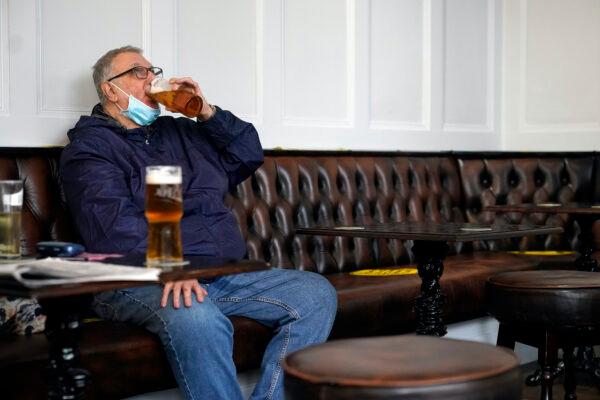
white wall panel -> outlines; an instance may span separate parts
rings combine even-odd
[[[99,0],[80,2],[74,2],[70,0],[37,0],[38,24],[37,28],[38,40],[39,98],[38,102],[40,112],[88,112],[98,99],[91,78],[91,67],[100,56],[109,49],[128,44],[143,47],[144,0]]]
[[[596,0],[578,0],[566,2],[559,0],[532,0],[527,3],[524,42],[525,58],[523,62],[526,86],[525,93],[524,123],[530,125],[600,123],[600,2]]]
[[[471,0],[454,0],[446,3],[445,14],[445,33],[444,38],[445,60],[444,93],[444,128],[466,128],[484,130],[489,130],[493,107],[494,84],[493,75],[493,37],[493,18],[488,18],[489,14],[493,16],[493,1]]]
[[[430,1],[414,0],[371,0],[370,21],[370,42],[371,56],[370,81],[371,85],[370,104],[372,126],[387,126],[400,129],[407,127],[425,128],[427,123],[429,100],[428,93],[430,74],[428,62],[430,48],[428,26],[425,22],[429,8],[424,8]]]
[[[350,124],[349,108],[352,102],[352,83],[351,68],[353,60],[349,54],[354,39],[352,29],[353,25],[351,8],[353,0],[306,0],[302,1],[283,0],[283,57],[282,62],[283,80],[284,121],[289,123],[344,124]]]
[[[176,31],[176,56],[177,74],[192,77],[199,82],[207,99],[253,121],[259,120],[262,98],[262,1],[239,0],[217,1],[181,0],[177,2],[177,21],[173,27]]]
[[[8,104],[9,96],[8,92],[9,88],[8,84],[9,80],[8,55],[9,51],[8,46],[8,23],[7,0],[0,0],[0,115],[8,113]]]
[[[528,0],[520,2],[505,2],[503,9],[503,65],[502,136],[504,149],[531,150],[600,150],[600,2],[593,0],[573,0],[568,2],[557,0]]]
[[[266,147],[325,149],[472,150],[520,149],[527,150],[600,150],[600,2],[596,0],[524,0],[520,1],[468,0],[437,1],[431,0],[93,0],[0,0],[0,146],[36,146],[65,143],[68,128],[97,101],[91,78],[91,65],[108,49],[127,44],[141,46],[152,63],[164,67],[167,76],[192,76],[200,83],[208,99],[255,123]]]

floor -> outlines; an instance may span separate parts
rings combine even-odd
[[[585,374],[579,373],[576,375],[577,385],[576,392],[577,400],[600,400],[600,390],[594,386],[592,380]],[[524,385],[523,396],[523,400],[536,400],[540,399],[540,386],[530,387]],[[562,379],[558,378],[556,383],[553,386],[553,399],[562,400],[564,395],[564,391],[562,385]],[[530,363],[522,366],[523,375],[524,377],[533,372],[537,367],[537,363]]]
[[[577,377],[578,384],[576,392],[577,396],[577,400],[600,400],[600,390],[593,385],[590,378],[589,380],[584,374],[578,374]],[[160,392],[147,394],[127,399],[129,400],[184,400],[177,390],[169,390]],[[257,378],[256,371],[244,374],[240,374],[239,380],[246,398],[250,395],[253,385]],[[540,386],[530,387],[524,385],[523,396],[523,400],[536,400],[540,399]],[[553,398],[557,400],[562,400],[564,395],[564,391],[562,387],[562,379],[559,378],[553,388]],[[537,363],[533,362],[522,366],[523,378],[534,371],[537,367]]]
[[[128,398],[123,400],[184,400],[178,389],[167,390],[158,392],[148,393],[141,395]],[[238,381],[245,399],[249,398],[256,382],[259,377],[259,370],[253,370],[238,374]]]

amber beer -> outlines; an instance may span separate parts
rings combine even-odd
[[[146,170],[146,186],[145,213],[148,223],[148,240],[146,262],[148,267],[172,267],[183,264],[183,255],[180,228],[180,222],[183,212],[182,190],[181,185],[182,181],[181,166],[148,166]]]
[[[10,181],[0,181],[0,258],[17,258],[21,256],[20,248],[21,226],[21,212],[23,197],[23,190],[22,181],[8,180]]]
[[[153,81],[148,95],[156,101],[164,105],[170,109],[174,110],[188,117],[193,118],[198,116],[202,108],[203,104],[202,98],[186,90],[172,90],[170,85],[166,79],[156,78]]]

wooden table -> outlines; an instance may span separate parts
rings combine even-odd
[[[269,264],[259,261],[237,260],[222,258],[194,257],[184,257],[191,263],[183,268],[162,272],[159,277],[160,282],[119,281],[96,282],[49,286],[33,289],[24,287],[14,281],[0,280],[0,295],[8,295],[22,297],[37,298],[47,318],[45,333],[49,342],[49,358],[48,379],[49,384],[48,399],[84,399],[85,386],[91,376],[87,371],[79,366],[79,353],[78,346],[81,324],[81,315],[89,311],[94,293],[122,288],[154,284],[183,279],[210,279],[220,276],[269,269]],[[135,256],[109,260],[113,263],[127,265],[142,265],[144,256]]]
[[[447,333],[443,318],[443,306],[446,298],[440,287],[439,280],[443,273],[443,262],[448,250],[448,242],[460,242],[518,237],[530,235],[558,233],[562,232],[562,228],[556,227],[511,225],[505,226],[489,226],[459,223],[432,223],[402,222],[365,225],[341,226],[325,226],[300,228],[295,231],[299,234],[395,239],[414,240],[412,249],[417,265],[419,275],[422,281],[421,292],[415,301],[415,308],[417,323],[416,333],[438,336],[443,336]]]
[[[530,214],[534,213],[561,214],[571,214],[580,227],[580,233],[578,237],[580,242],[579,255],[575,262],[577,270],[597,272],[600,271],[597,260],[593,258],[594,243],[593,242],[593,226],[594,222],[600,219],[600,204],[582,203],[569,203],[565,204],[555,203],[541,203],[539,204],[496,205],[488,206],[483,207],[483,211],[488,211],[506,213],[521,213]]]

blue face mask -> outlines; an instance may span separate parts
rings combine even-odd
[[[130,93],[128,99],[129,101],[127,110],[122,110],[120,106],[116,104],[119,109],[120,109],[122,114],[137,124],[141,126],[145,126],[149,125],[157,119],[161,112],[160,107],[156,109],[152,108],[136,98]],[[116,85],[111,82],[110,83],[126,95],[128,94]]]

